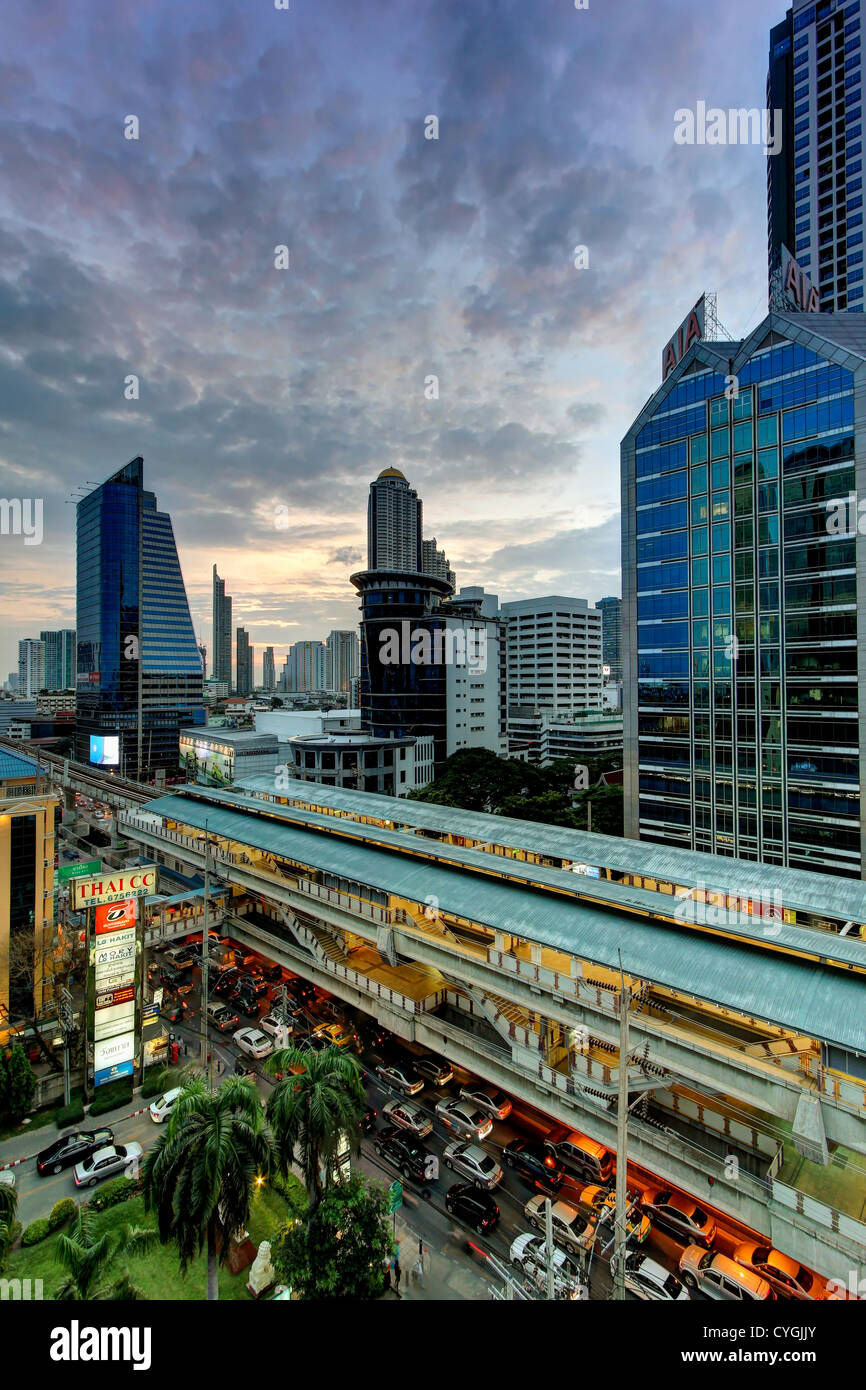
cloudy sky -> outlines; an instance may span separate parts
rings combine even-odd
[[[762,107],[770,26],[784,16],[785,1],[593,0],[585,11],[564,0],[297,0],[282,11],[269,0],[2,0],[0,67],[0,497],[43,498],[43,544],[0,536],[0,679],[17,666],[17,639],[75,621],[74,500],[140,452],[147,485],[172,516],[195,626],[210,647],[211,565],[216,562],[255,645],[277,648],[358,621],[349,573],[365,564],[367,485],[384,466],[400,466],[424,500],[425,532],[444,546],[461,583],[481,583],[507,600],[553,591],[591,599],[619,591],[619,440],[659,380],[661,346],[703,289],[717,290],[719,316],[733,337],[751,329],[766,310],[765,158],[760,147],[682,147],[672,140],[677,107]],[[275,247],[289,247],[289,269],[275,268]],[[125,399],[124,381],[138,376],[139,400]],[[589,267],[575,269],[575,246],[588,247]],[[123,138],[129,115],[138,117],[138,140]],[[428,377],[438,377],[438,400],[424,396]]]

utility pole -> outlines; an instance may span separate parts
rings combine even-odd
[[[555,1273],[552,1216],[552,1203],[548,1196],[545,1200],[545,1252],[547,1279],[547,1301],[554,1301],[556,1296],[555,1287]]]
[[[208,1054],[207,1021],[209,950],[209,914],[208,910],[209,894],[209,847],[208,820],[205,824],[204,905],[202,936],[201,975],[201,999],[200,1003],[201,1023],[201,1065],[206,1071]]]
[[[629,1012],[630,997],[626,992],[620,951],[618,952],[620,972],[620,998],[619,1077],[617,1123],[615,1242],[613,1255],[614,1265],[614,1297],[618,1300],[625,1300],[625,1257],[627,1234],[627,1136],[628,1112]]]

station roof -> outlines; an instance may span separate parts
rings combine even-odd
[[[37,776],[37,765],[35,761],[19,754],[11,752],[4,748],[0,748],[0,781],[23,779]]]
[[[319,831],[280,823],[278,807],[257,815],[181,795],[161,797],[147,808],[154,813],[209,832],[415,902],[434,897],[443,911],[616,970],[619,951],[627,973],[851,1050],[866,1052],[862,979],[837,969],[730,942],[720,943],[690,929],[657,922],[651,924],[596,907],[438,864],[423,864],[383,848],[348,842]]]
[[[671,847],[429,803],[328,786],[296,779],[276,783],[270,774],[242,778],[234,784],[238,791],[264,792],[354,815],[390,820],[397,826],[410,826],[524,850],[550,857],[597,866],[621,873],[636,873],[674,884],[698,886],[744,897],[778,901],[787,907],[857,922],[866,922],[866,882]]]

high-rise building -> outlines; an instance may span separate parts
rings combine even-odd
[[[286,666],[286,690],[297,692],[315,692],[324,691],[326,683],[326,650],[323,643],[312,641],[300,641],[290,645]]]
[[[385,468],[370,486],[368,505],[368,570],[384,569],[422,572],[422,503],[416,491],[412,489],[402,472],[395,468]]]
[[[436,537],[422,540],[422,573],[444,580],[451,585],[452,590],[456,589],[456,576],[449,563],[444,551],[437,548]]]
[[[331,692],[348,694],[351,688],[351,682],[359,673],[359,640],[356,630],[332,630],[327,639],[326,646],[326,689]]]
[[[779,266],[782,246],[787,247],[819,291],[820,311],[863,311],[862,76],[861,72],[862,0],[796,0],[784,19],[771,30],[767,94],[768,111],[781,113],[768,152],[768,243],[770,282]]]
[[[49,985],[43,954],[47,931],[53,924],[55,833],[55,821],[58,799],[44,775],[40,778],[35,761],[4,749],[0,751],[0,953],[0,1020],[5,1033],[8,1023],[34,1019],[41,1012]]]
[[[509,709],[519,706],[540,710],[548,710],[561,715],[581,710],[602,708],[602,615],[585,600],[552,595],[539,598],[503,603],[501,613],[507,624],[507,702]]]
[[[265,692],[270,693],[274,692],[276,688],[275,661],[274,647],[269,645],[263,652],[263,688]]]
[[[254,689],[254,649],[251,645],[247,631],[242,627],[238,627],[236,631],[237,648],[236,653],[236,691],[238,695],[250,695]]]
[[[622,443],[622,502],[625,830],[628,836],[774,864],[862,877],[864,824],[860,809],[860,768],[866,749],[866,722],[858,718],[859,688],[866,684],[866,637],[857,620],[866,610],[866,546],[856,498],[866,495],[866,321],[848,314],[769,314],[742,343],[694,342],[637,417]]]
[[[207,647],[203,644],[198,644],[198,649],[201,657],[202,677],[203,681],[207,679]]]
[[[73,628],[53,631],[42,631],[39,636],[45,647],[45,688],[52,691],[71,690],[75,685],[76,661],[76,634]]]
[[[18,690],[20,694],[29,697],[36,695],[45,685],[45,644],[40,640],[27,638],[19,641],[19,677]]]
[[[226,681],[231,685],[232,671],[232,598],[225,593],[225,581],[218,576],[216,565],[213,565],[212,634],[212,674],[214,679]]]
[[[156,497],[143,489],[143,459],[139,456],[86,496],[77,505],[77,697],[76,760],[117,767],[122,775],[144,778],[159,768],[173,774],[179,770],[179,728],[204,722],[201,664],[169,514],[158,511]]]
[[[602,664],[610,668],[610,676],[613,681],[622,681],[621,650],[621,616],[622,600],[617,597],[605,597],[596,602],[596,609],[602,613]]]

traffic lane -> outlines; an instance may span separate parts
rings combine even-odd
[[[72,1166],[58,1174],[38,1175],[35,1157],[14,1169],[19,1198],[17,1219],[25,1226],[37,1218],[47,1216],[55,1202],[71,1195],[78,1200],[86,1200],[87,1190],[75,1187]],[[150,1118],[148,1112],[131,1118],[127,1117],[109,1122],[114,1134],[114,1142],[122,1144],[134,1141],[140,1143],[145,1150],[152,1145],[160,1129]],[[86,1130],[102,1125],[102,1117],[96,1117],[91,1121],[87,1116],[79,1128]],[[52,1132],[52,1137],[46,1139],[41,1147],[47,1147],[58,1136]]]

